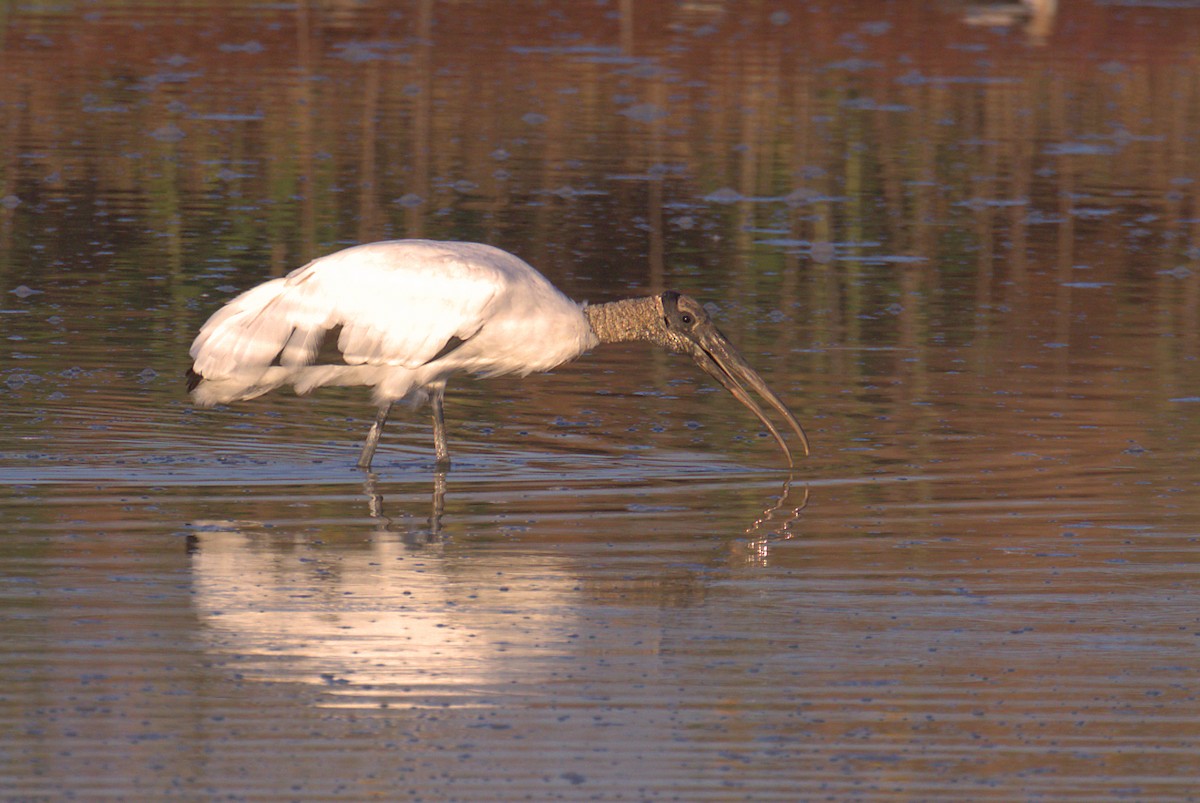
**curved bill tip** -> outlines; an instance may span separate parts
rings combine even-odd
[[[794,466],[791,452],[786,442],[778,430],[768,418],[762,408],[745,389],[747,385],[780,414],[799,438],[806,457],[810,452],[808,438],[801,425],[783,402],[741,356],[727,339],[714,328],[698,341],[692,355],[697,364],[724,387],[759,419],[778,443],[790,466]]]

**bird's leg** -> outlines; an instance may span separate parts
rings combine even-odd
[[[381,437],[382,431],[392,407],[391,402],[380,407],[376,417],[369,430],[357,464],[357,468],[368,470],[370,469],[374,453]]]
[[[445,383],[441,382],[431,386],[431,396],[430,401],[432,412],[435,447],[436,465],[438,471],[445,472],[450,466],[450,458],[445,430],[444,415],[444,401]]]

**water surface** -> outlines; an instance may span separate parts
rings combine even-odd
[[[1198,645],[1200,318],[1195,142],[1197,11],[1172,4],[1080,3],[1057,9],[910,3],[829,8],[799,1],[745,11],[731,4],[440,5],[256,6],[210,1],[173,8],[112,3],[18,7],[3,12],[0,162],[0,756],[0,791],[6,798],[361,799],[1188,799],[1199,781]],[[634,343],[603,349],[547,376],[453,383],[446,403],[454,470],[437,477],[425,412],[396,414],[369,477],[352,468],[372,411],[360,391],[280,394],[224,409],[193,410],[182,387],[189,342],[208,315],[237,292],[346,244],[416,236],[486,241],[521,254],[572,297],[597,301],[673,288],[718,304],[717,322],[807,426],[814,452],[791,471],[755,419],[685,360]]]

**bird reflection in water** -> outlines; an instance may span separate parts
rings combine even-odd
[[[428,509],[422,500],[408,514],[394,510],[390,515],[378,480],[370,475],[363,486],[376,534],[365,539],[341,526],[336,539],[313,538],[310,528],[272,527],[263,522],[236,520],[193,522],[188,540],[192,571],[192,605],[201,623],[205,648],[216,663],[245,678],[306,683],[321,688],[318,705],[345,708],[390,706],[491,707],[495,699],[478,691],[501,688],[509,695],[513,680],[552,675],[561,669],[562,656],[575,654],[574,634],[588,629],[587,650],[600,655],[661,636],[653,618],[628,622],[629,597],[596,578],[595,564],[579,565],[579,551],[554,548],[534,537],[514,564],[512,549],[494,550],[468,539],[454,546],[446,536],[453,526],[443,522],[447,492],[445,475],[436,475]],[[745,530],[751,539],[737,538],[737,526],[711,537],[719,547],[701,558],[706,565],[755,567],[767,565],[771,545],[792,536],[791,529],[808,499],[807,488],[792,488],[790,480]],[[684,599],[702,599],[711,575],[703,569],[674,569]],[[528,582],[496,582],[498,574],[527,573]],[[463,523],[469,522],[472,494],[464,492]],[[545,524],[550,531],[556,527],[557,513]]]
[[[795,476],[789,473],[773,503],[767,506],[745,530],[747,549],[760,559],[755,562],[765,563],[771,544],[793,538],[792,526],[798,521],[809,502],[810,490],[807,484],[794,488]],[[447,486],[446,471],[437,470],[434,474],[429,517],[425,529],[411,526],[412,517],[406,516],[399,522],[386,513],[384,497],[380,488],[378,474],[368,472],[362,488],[367,498],[368,514],[377,522],[377,531],[401,535],[406,543],[414,546],[435,541],[442,536]]]

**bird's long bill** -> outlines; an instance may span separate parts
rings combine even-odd
[[[754,413],[767,428],[782,449],[790,465],[793,465],[792,456],[784,439],[759,405],[746,390],[746,386],[752,389],[780,414],[800,438],[805,454],[809,453],[808,439],[800,424],[779,397],[774,393],[721,333],[714,327],[701,334],[692,355],[697,364],[724,387],[745,406]]]

